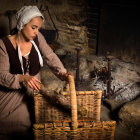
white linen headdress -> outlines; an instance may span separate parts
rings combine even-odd
[[[23,7],[18,11],[16,15],[17,23],[17,29],[20,31],[23,27],[23,26],[29,22],[35,17],[39,16],[42,17],[43,21],[44,19],[44,17],[41,13],[37,7],[38,6],[25,6]]]
[[[17,23],[17,28],[19,33],[22,29],[23,29],[24,25],[28,23],[34,18],[38,16],[42,17],[42,18],[44,22],[44,18],[43,16],[37,7],[38,6],[26,6],[22,7],[17,13],[16,15]],[[18,34],[18,54],[21,65],[21,67],[23,74],[25,74],[24,71],[23,67],[23,63],[20,47],[20,38]],[[40,65],[43,66],[43,60],[39,50],[37,46],[33,40],[30,40],[31,42],[34,46],[38,54],[39,58]]]

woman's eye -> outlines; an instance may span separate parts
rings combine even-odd
[[[36,29],[36,27],[32,27],[32,29]]]

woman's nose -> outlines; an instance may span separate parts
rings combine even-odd
[[[38,29],[35,30],[35,35],[39,34],[38,33]]]

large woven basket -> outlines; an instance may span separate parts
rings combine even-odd
[[[97,122],[85,120],[78,120],[78,128],[74,130],[72,130],[70,126],[71,126],[71,121],[61,121],[52,123],[38,124],[34,124],[34,132],[35,140],[114,140],[114,135],[116,124],[116,122],[114,121],[99,121]]]
[[[71,114],[66,111],[68,110],[65,110],[59,107],[52,104],[46,98],[45,99],[43,95],[39,94],[35,94],[34,98],[35,104],[35,115],[36,123],[41,123],[52,122],[61,120],[70,119],[71,118]],[[84,117],[86,118],[90,118],[95,121],[99,121],[100,119],[100,112],[101,100],[102,92],[100,91],[78,91],[77,93],[76,91],[77,99],[77,104],[86,109],[87,113],[86,117],[85,115]],[[69,91],[61,93],[69,100],[70,100],[70,96]],[[79,114],[78,118],[82,117]]]
[[[70,94],[64,93],[71,101],[71,114],[72,115],[68,116],[64,113],[66,111],[61,111],[56,107],[49,105],[49,103],[45,100],[44,100],[43,96],[39,95],[35,96],[35,109],[36,123],[33,128],[34,132],[35,140],[87,140],[113,140],[114,138],[115,125],[116,123],[115,121],[111,121],[101,122],[100,119],[100,113],[101,95],[101,91],[81,92],[77,92],[75,91],[75,87],[74,80],[72,76],[69,76]],[[87,116],[83,118],[78,117],[77,110],[77,104],[83,105],[88,111]]]

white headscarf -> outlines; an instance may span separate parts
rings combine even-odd
[[[16,15],[17,23],[17,28],[19,32],[23,29],[24,25],[30,22],[33,18],[38,16],[42,17],[42,18],[44,22],[44,18],[43,16],[37,7],[38,6],[25,6],[23,7],[18,11]],[[20,38],[18,34],[18,54],[21,65],[21,67],[23,74],[25,74],[24,71],[23,67],[23,63],[20,47]],[[37,46],[33,40],[30,40],[31,42],[34,46],[38,54],[39,58],[40,65],[43,66],[43,60],[39,50]]]
[[[23,27],[23,26],[29,22],[35,17],[39,16],[43,18],[44,21],[44,17],[43,16],[37,7],[38,6],[25,6],[23,7],[18,11],[16,15],[17,23],[17,29],[20,31]]]

